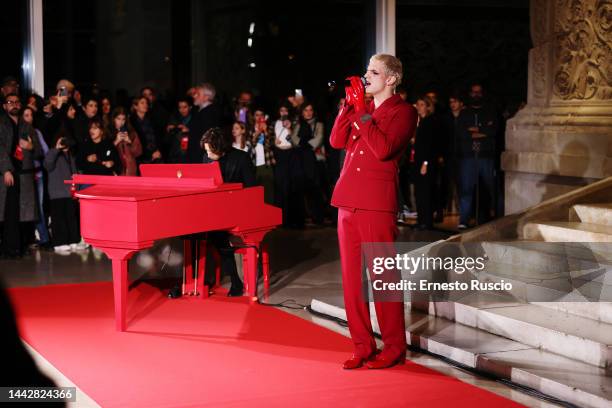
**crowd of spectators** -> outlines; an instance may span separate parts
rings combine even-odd
[[[240,92],[230,110],[216,102],[216,89],[211,83],[197,84],[170,106],[159,98],[153,87],[143,87],[127,106],[117,103],[107,94],[97,89],[86,93],[68,80],[60,80],[53,95],[47,99],[35,94],[22,95],[17,79],[8,77],[2,80],[0,122],[0,169],[3,179],[0,183],[0,253],[6,257],[21,257],[33,244],[62,253],[83,250],[88,246],[80,238],[78,210],[70,185],[63,183],[75,173],[120,176],[138,176],[138,165],[144,163],[205,163],[209,160],[203,148],[202,137],[209,128],[222,128],[234,148],[248,153],[256,170],[256,183],[264,187],[266,202],[282,208],[284,227],[296,228],[335,222],[335,211],[329,205],[329,199],[343,163],[343,153],[329,147],[329,135],[335,116],[345,101],[341,97],[329,112],[321,112],[299,92],[281,100],[274,111],[268,112],[256,104],[250,91]],[[431,228],[457,207],[460,215],[459,229],[494,217],[499,187],[498,157],[501,146],[501,125],[495,109],[487,103],[481,84],[473,84],[466,97],[456,94],[450,97],[447,110],[434,92],[419,97],[415,104],[419,117],[419,125],[399,169],[400,205],[399,222],[416,216],[418,228]],[[406,92],[399,90],[405,100]]]

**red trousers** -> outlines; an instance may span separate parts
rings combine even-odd
[[[388,212],[353,209],[339,208],[338,217],[338,236],[342,270],[344,301],[350,333],[355,346],[355,357],[369,357],[376,349],[370,317],[369,306],[364,291],[364,285],[362,281],[362,244],[383,242],[393,243],[397,236],[396,218],[394,213]],[[384,344],[383,356],[393,359],[405,353],[406,349],[404,310],[404,301],[375,301],[375,308],[378,322]],[[364,260],[366,265],[372,265],[371,255],[366,248]],[[370,266],[369,271],[371,280],[377,279]],[[391,252],[388,256],[394,256]]]

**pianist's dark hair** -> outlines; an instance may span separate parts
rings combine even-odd
[[[226,153],[232,149],[232,141],[230,136],[219,127],[215,127],[210,129],[206,131],[201,140],[201,147],[204,148],[204,144],[208,143],[212,152],[218,155],[222,155]]]

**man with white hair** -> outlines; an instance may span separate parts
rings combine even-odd
[[[394,92],[402,77],[402,64],[396,57],[385,54],[377,54],[371,58],[365,77],[365,86],[361,78],[353,77],[346,79],[351,82],[345,86],[346,103],[338,115],[330,136],[330,145],[337,149],[346,149],[346,158],[332,197],[331,204],[338,208],[338,235],[342,272],[344,300],[349,328],[354,345],[353,357],[344,362],[343,369],[355,369],[365,365],[376,370],[405,362],[406,349],[403,292],[395,293],[385,299],[381,298],[380,293],[374,293],[375,307],[384,345],[382,352],[378,354],[370,320],[369,305],[363,290],[362,269],[362,247],[365,251],[365,259],[372,274],[373,243],[389,243],[381,249],[386,252],[390,251],[398,232],[396,226],[398,174],[398,163],[415,131],[417,119],[415,109]],[[391,270],[384,277],[372,275],[372,279],[393,280],[397,278],[396,270]],[[367,105],[365,101],[365,92],[372,95],[373,100]]]
[[[187,152],[187,163],[202,163],[204,160],[204,155],[200,145],[200,141],[205,132],[211,128],[220,126],[220,115],[217,107],[214,103],[216,91],[214,86],[209,83],[203,83],[192,88],[192,95],[194,104],[192,118],[189,127],[189,138]]]

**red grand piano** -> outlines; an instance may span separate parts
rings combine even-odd
[[[240,237],[244,243],[244,281],[246,295],[256,297],[257,263],[258,249],[265,234],[280,224],[282,218],[280,209],[264,203],[264,187],[243,188],[240,183],[223,183],[218,163],[206,164],[157,164],[140,166],[142,177],[126,177],[74,175],[68,183],[88,186],[76,193],[80,203],[81,234],[86,242],[103,251],[112,260],[116,329],[123,332],[126,328],[126,303],[128,288],[128,261],[135,252],[151,247],[155,240],[217,230],[224,230]],[[201,273],[194,284],[197,288],[196,292],[207,293],[207,288],[203,287],[204,264],[200,262]],[[191,273],[187,273],[187,278],[192,279]]]

